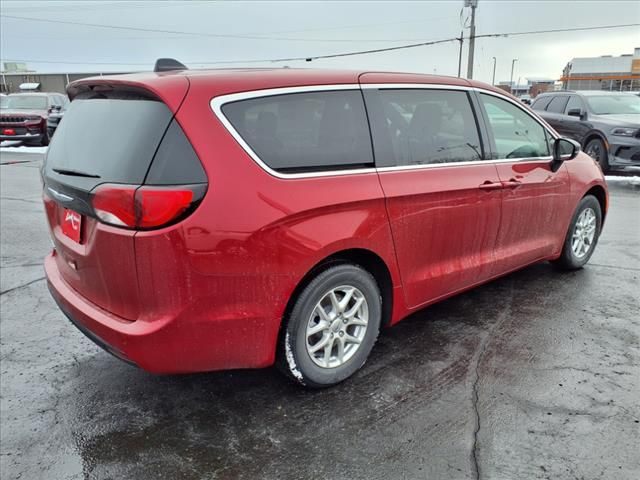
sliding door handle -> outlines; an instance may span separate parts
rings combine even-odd
[[[523,183],[514,179],[510,179],[509,181],[502,182],[504,188],[514,189],[520,187],[522,184]]]
[[[492,182],[488,180],[480,185],[479,184],[479,189],[487,191],[496,190],[498,190],[504,188],[502,183],[500,182]]]

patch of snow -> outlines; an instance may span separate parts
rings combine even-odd
[[[604,177],[607,182],[616,182],[629,183],[633,185],[640,185],[640,176],[610,176],[608,175]]]
[[[10,143],[8,142],[3,142],[0,146],[0,152],[25,153],[40,153],[44,154],[48,151],[48,147],[42,147],[44,146],[36,147],[30,147],[19,145],[21,146],[6,145],[5,147],[5,143]]]
[[[290,344],[290,339],[288,331],[285,337],[285,354],[289,369],[292,374],[298,381],[304,385],[304,380],[302,375],[300,371],[298,370],[297,365],[293,356],[292,350]]]

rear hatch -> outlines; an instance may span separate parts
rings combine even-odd
[[[134,238],[137,231],[162,228],[177,222],[193,211],[206,191],[206,176],[199,161],[170,108],[150,92],[134,88],[101,86],[87,89],[74,98],[52,141],[43,169],[45,207],[56,251],[57,268],[68,285],[88,300],[119,317],[133,321],[139,317],[140,312]]]

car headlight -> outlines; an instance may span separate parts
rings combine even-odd
[[[621,136],[633,137],[634,136],[638,133],[638,129],[636,128],[624,127],[617,127],[619,128],[614,128],[611,133],[612,135]]]

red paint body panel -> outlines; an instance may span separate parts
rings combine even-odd
[[[73,240],[63,233],[62,226],[64,222],[65,206],[44,195],[45,210],[50,227],[52,239],[57,253],[55,260],[58,273],[70,287],[82,295],[89,301],[109,311],[125,320],[132,321],[137,319],[140,309],[136,268],[136,260],[133,241],[134,232],[111,227],[88,217],[83,218],[80,235],[80,243]]]
[[[482,190],[478,187],[485,182],[499,182],[498,175],[494,164],[488,163],[483,165],[443,167],[380,173],[380,178],[387,200],[389,215],[405,292],[406,303],[409,308],[417,307],[440,297],[451,291],[468,286],[492,277],[494,265],[493,253],[500,224],[501,190]]]
[[[570,218],[576,206],[567,194],[570,190],[569,176],[564,163],[555,173],[551,170],[549,161],[536,161],[512,162],[496,164],[500,180],[510,186],[502,190],[502,218],[500,231],[496,243],[496,271],[507,271],[543,258],[548,258],[561,250],[566,230],[566,219]]]
[[[80,245],[63,235],[60,228],[61,205],[45,195],[45,205],[56,249],[44,262],[50,287],[61,308],[79,324],[124,357],[151,372],[171,373],[268,366],[274,362],[278,335],[285,310],[294,290],[313,267],[335,253],[353,249],[369,251],[383,261],[390,273],[393,307],[390,320],[391,325],[421,307],[538,260],[558,256],[571,215],[582,196],[595,185],[607,190],[601,173],[591,159],[582,154],[552,173],[548,162],[485,163],[402,170],[306,178],[278,178],[264,171],[231,135],[210,109],[211,98],[228,93],[302,85],[377,83],[442,83],[469,86],[468,80],[422,75],[277,69],[248,71],[236,70],[131,75],[85,79],[72,84],[71,95],[83,85],[100,84],[137,86],[151,91],[171,108],[200,160],[208,178],[208,189],[198,208],[183,221],[160,230],[136,231],[115,228],[85,217]],[[522,183],[517,188],[489,190],[478,188],[485,182],[499,184],[514,179]]]

